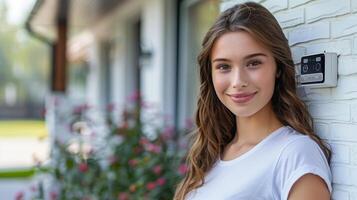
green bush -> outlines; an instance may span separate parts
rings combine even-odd
[[[50,199],[73,200],[133,200],[138,200],[142,199],[153,200],[165,200],[172,199],[176,185],[185,173],[187,169],[184,163],[185,151],[187,142],[183,138],[177,135],[182,135],[188,130],[184,130],[179,133],[172,127],[153,128],[152,124],[139,119],[139,109],[134,109],[124,112],[120,123],[115,123],[109,111],[105,124],[109,133],[97,143],[92,143],[97,139],[95,134],[88,134],[88,127],[95,126],[96,123],[86,117],[87,106],[76,107],[69,118],[70,120],[70,129],[73,133],[73,138],[63,141],[56,139],[52,148],[52,161],[50,173],[54,178],[56,187],[51,192]],[[38,196],[37,199],[44,198]]]

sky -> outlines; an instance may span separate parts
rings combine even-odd
[[[9,23],[16,24],[23,24],[28,16],[36,0],[0,0],[6,2],[8,9],[8,14],[7,18],[9,22]]]

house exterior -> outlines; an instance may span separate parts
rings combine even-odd
[[[103,107],[110,103],[123,107],[127,102],[129,96],[138,91],[142,93],[142,100],[170,118],[164,122],[183,128],[189,119],[193,119],[199,84],[196,62],[196,58],[203,36],[220,12],[245,0],[112,0],[84,0],[72,1],[68,0],[68,35],[66,40],[68,68],[75,64],[86,69],[85,80],[82,99],[92,105]],[[297,69],[299,68],[302,55],[325,52],[334,52],[338,54],[338,80],[337,87],[315,89],[299,87],[299,91],[313,117],[317,134],[330,144],[333,152],[332,162],[333,180],[333,199],[342,200],[357,199],[357,70],[357,0],[255,0],[268,8],[276,17],[289,40]],[[39,0],[38,7],[29,21],[29,27],[50,43],[57,40],[56,33],[55,10],[61,10],[57,0]],[[67,93],[61,92],[52,93],[68,98],[79,92],[68,87]],[[50,123],[55,126],[56,120],[51,117]]]
[[[70,67],[72,62],[87,67],[84,96],[83,100],[92,105],[99,106],[104,106],[108,104],[114,104],[122,107],[127,101],[127,97],[137,91],[141,92],[143,101],[156,108],[160,112],[172,119],[170,123],[184,125],[187,118],[191,118],[194,112],[198,87],[198,79],[195,61],[204,32],[219,13],[219,0],[198,1],[188,0],[183,1],[171,0],[98,1],[69,1],[67,53]],[[46,38],[46,41],[56,41],[56,20],[53,11],[59,8],[55,6],[58,1],[54,0],[41,0],[28,24],[32,30]],[[66,92],[74,95],[77,91],[72,92],[70,86]],[[106,11],[94,11],[102,9]]]

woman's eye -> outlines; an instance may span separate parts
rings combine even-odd
[[[225,65],[223,64],[221,65],[217,65],[216,69],[217,68],[219,70],[225,71],[229,69],[229,65]]]
[[[252,68],[257,68],[258,66],[258,65],[262,64],[262,62],[258,60],[254,60],[250,62],[247,64],[247,67]]]

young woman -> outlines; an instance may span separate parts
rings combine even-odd
[[[304,104],[298,97],[296,93],[295,70],[288,42],[277,21],[269,11],[257,3],[248,2],[233,7],[223,12],[204,38],[202,50],[198,58],[201,84],[196,117],[197,130],[190,150],[187,159],[189,171],[177,188],[174,200],[288,200],[328,200],[332,191],[331,184],[331,172],[329,166],[331,152],[313,130],[313,121]]]

